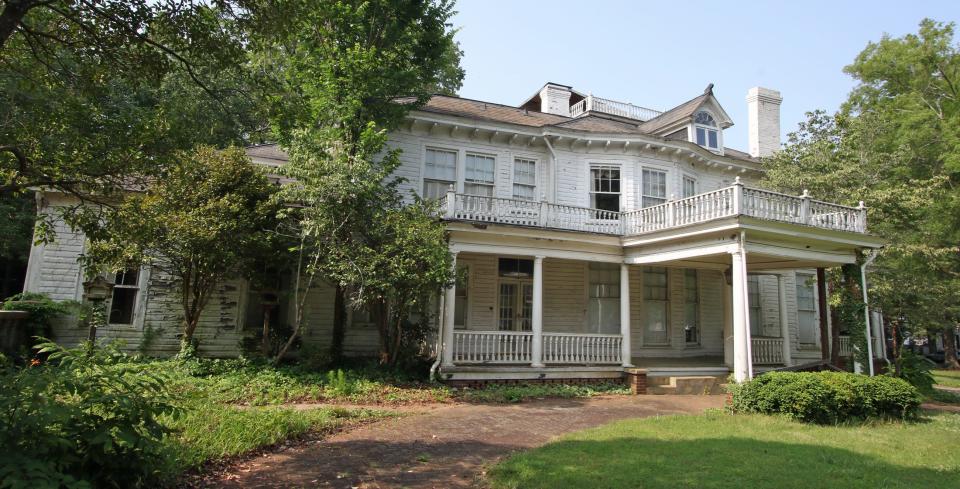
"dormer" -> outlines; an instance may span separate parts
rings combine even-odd
[[[646,132],[670,139],[688,141],[699,145],[715,153],[724,154],[723,135],[723,130],[733,125],[732,121],[713,94],[713,84],[709,84],[703,94],[661,114],[640,125],[640,130]]]

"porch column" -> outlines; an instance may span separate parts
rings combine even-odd
[[[630,337],[631,333],[630,302],[629,269],[629,265],[625,264],[621,264],[620,288],[620,317],[621,345],[622,367],[632,367],[631,358],[631,348]]]
[[[455,317],[456,291],[456,264],[457,252],[451,252],[451,266],[454,272],[454,280],[452,285],[445,290],[442,330],[443,343],[442,352],[442,366],[447,367],[453,366],[454,327]]]
[[[734,353],[734,378],[737,383],[743,382],[752,378],[752,362],[750,351],[749,308],[747,304],[747,283],[746,260],[745,254],[741,247],[731,254],[732,283],[733,321]]]
[[[870,312],[866,274],[866,268],[873,260],[876,256],[876,253],[870,255],[866,261],[861,264],[861,285],[863,300],[865,320],[865,330],[867,347],[868,371],[870,376],[874,376],[874,356],[872,340]]]
[[[783,275],[778,274],[779,307],[780,315],[782,343],[782,353],[784,366],[791,366],[792,364],[791,333],[790,335],[787,301],[787,297],[785,285],[785,279]]]
[[[531,367],[543,367],[543,317],[543,264],[544,256],[535,256],[534,260],[532,301],[532,324],[533,340],[531,353],[532,357]]]

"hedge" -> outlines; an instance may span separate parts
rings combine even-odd
[[[844,372],[769,372],[743,384],[731,384],[731,411],[741,413],[782,414],[801,421],[825,424],[832,424],[848,420],[874,418],[912,418],[917,416],[922,397],[916,389],[904,380],[887,376],[872,377]]]

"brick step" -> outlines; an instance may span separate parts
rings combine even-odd
[[[647,377],[647,394],[662,394],[697,395],[721,395],[726,393],[726,377],[716,376],[691,376],[687,377]]]

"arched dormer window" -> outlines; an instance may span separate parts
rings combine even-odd
[[[720,144],[720,139],[718,126],[711,114],[705,111],[700,111],[695,114],[694,119],[695,142],[699,145],[714,150],[719,150]]]

